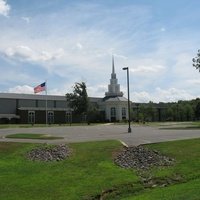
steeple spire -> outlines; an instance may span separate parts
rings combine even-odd
[[[123,96],[123,94],[120,90],[120,84],[119,86],[118,81],[116,77],[114,62],[114,57],[112,54],[112,71],[111,75],[110,84],[108,86],[108,92],[105,93],[105,96],[108,97],[119,97]]]
[[[111,77],[112,79],[116,79],[115,69],[114,62],[114,56],[112,54],[112,72]]]
[[[115,72],[114,61],[114,56],[112,54],[112,74],[116,73]]]

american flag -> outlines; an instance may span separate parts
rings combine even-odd
[[[39,85],[34,88],[34,93],[38,93],[46,90],[46,82],[43,83]]]

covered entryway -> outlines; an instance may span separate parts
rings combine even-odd
[[[0,114],[0,124],[4,124],[17,123],[20,118],[21,117],[15,114]]]

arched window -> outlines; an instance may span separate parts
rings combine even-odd
[[[33,124],[35,123],[35,111],[28,111],[28,123]]]
[[[49,124],[53,124],[54,122],[54,112],[52,111],[48,111],[48,122]]]

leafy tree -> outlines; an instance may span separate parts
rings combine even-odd
[[[70,108],[71,107],[74,111],[74,113],[78,114],[82,114],[87,112],[88,110],[88,97],[86,88],[86,84],[83,82],[79,83],[75,83],[75,85],[73,87],[73,93],[67,93],[66,96],[67,101]]]
[[[166,119],[167,121],[171,121],[175,120],[174,116],[174,112],[172,106],[168,106],[167,108],[166,115],[167,118]]]
[[[146,116],[148,121],[154,121],[155,115],[155,108],[153,102],[150,101],[148,104],[147,108],[146,109]]]
[[[195,109],[195,116],[198,121],[200,118],[200,102],[198,102]]]
[[[139,109],[139,113],[138,118],[139,116],[139,121],[145,121],[146,119],[146,111],[145,113],[146,110],[144,106],[145,105],[140,105]]]
[[[199,70],[200,73],[200,49],[199,49],[196,57],[192,59],[193,63],[193,67],[194,67]]]
[[[185,106],[186,112],[186,120],[189,121],[193,120],[194,118],[194,111],[191,105],[189,103]]]

